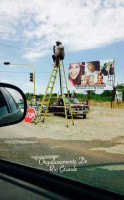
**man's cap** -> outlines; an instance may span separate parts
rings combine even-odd
[[[57,39],[56,43],[62,44],[62,42],[58,40]]]

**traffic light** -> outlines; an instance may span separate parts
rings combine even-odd
[[[8,62],[4,62],[4,65],[10,65],[12,63]]]
[[[30,81],[33,82],[34,82],[34,73],[30,73]]]

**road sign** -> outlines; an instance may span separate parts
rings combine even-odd
[[[26,113],[26,117],[25,117],[24,121],[28,123],[32,122],[35,118],[36,112],[34,108],[28,108]]]

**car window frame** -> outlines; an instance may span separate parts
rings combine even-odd
[[[9,108],[10,113],[15,111],[20,108],[18,107],[16,102],[13,97],[7,89],[6,91],[6,88],[4,88],[5,90],[4,92],[6,93],[3,93],[4,98],[6,101]],[[13,109],[9,102],[8,96],[11,97],[13,102],[12,102],[16,108],[16,110]],[[3,89],[3,88],[0,89],[4,90]]]
[[[3,101],[5,106],[7,109],[8,113],[10,113],[10,110],[7,102],[2,92],[2,87],[0,90],[0,96],[2,97],[2,101]]]
[[[15,121],[4,123],[6,124],[0,124],[0,127],[8,126],[11,125],[16,124],[22,121],[22,119],[23,121],[26,115],[27,107],[27,103],[26,98],[22,90],[19,88],[17,86],[5,83],[1,83],[0,81],[0,87],[13,89],[19,92],[21,95],[24,101],[24,112],[21,118],[17,120],[14,122]],[[12,112],[8,113],[11,114],[11,113]]]

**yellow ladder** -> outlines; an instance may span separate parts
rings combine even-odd
[[[64,104],[65,112],[66,122],[67,128],[68,126],[68,119],[67,121],[68,115],[71,115],[72,124],[74,125],[73,117],[71,105],[69,94],[69,92],[67,84],[66,76],[64,66],[63,59],[62,62],[62,68],[60,64],[60,72],[61,80],[62,92],[62,96]],[[67,98],[67,102],[69,103],[69,107],[67,112],[66,100]],[[65,100],[65,94],[66,93],[67,93],[67,96]],[[65,92],[65,88],[66,90],[66,92]]]
[[[57,75],[58,71],[59,67],[60,69],[61,82],[62,88],[62,96],[64,104],[65,115],[66,119],[66,124],[68,128],[68,122],[67,118],[68,116],[65,99],[64,88],[66,88],[67,92],[67,94],[69,105],[69,109],[68,111],[70,115],[71,113],[72,122],[74,126],[73,117],[70,101],[69,97],[69,93],[67,85],[66,77],[64,67],[63,60],[62,62],[63,66],[61,70],[61,64],[59,59],[59,66],[56,66],[56,61],[53,67],[52,72],[50,76],[50,77],[45,93],[42,101],[41,106],[39,110],[38,114],[36,118],[35,123],[36,125],[39,121],[39,117],[41,117],[42,108],[44,104],[45,100],[46,99],[47,99],[47,106],[45,110],[45,113],[43,115],[43,120],[42,120],[44,123],[46,116],[49,106],[53,90]],[[46,98],[47,94],[49,89],[50,89],[50,91],[49,98]],[[64,82],[65,80],[65,85],[64,87]],[[64,77],[64,81],[63,80]]]

